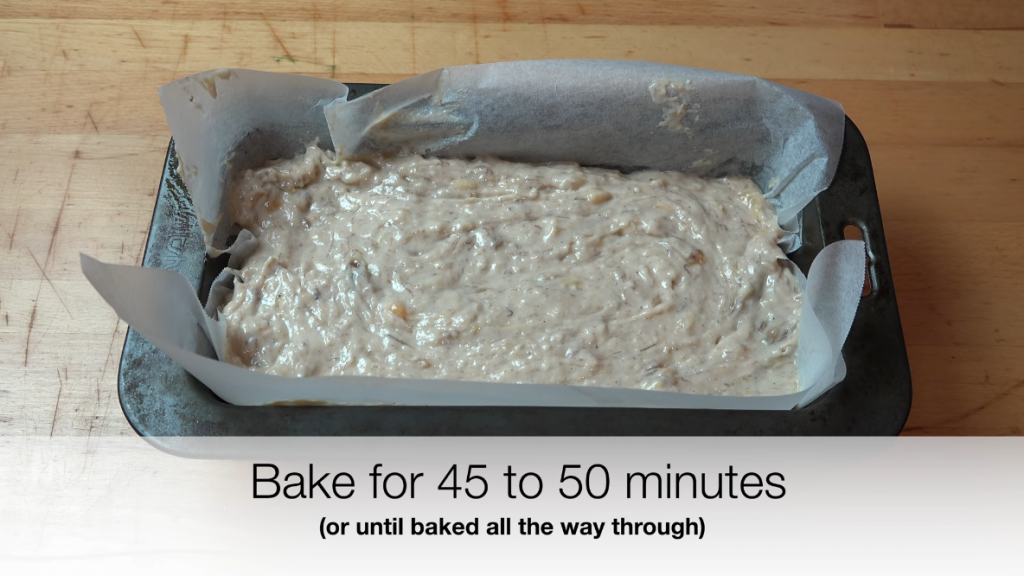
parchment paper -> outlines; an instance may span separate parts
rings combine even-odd
[[[337,100],[325,108],[335,148],[342,155],[394,149],[424,154],[462,157],[492,154],[511,161],[538,162],[557,160],[629,170],[644,168],[681,171],[703,177],[742,175],[752,178],[775,206],[782,227],[794,229],[798,212],[831,182],[842,150],[845,115],[841,106],[830,100],[753,77],[654,63],[590,60],[519,61],[515,62],[445,68],[415,77],[350,102]],[[797,249],[800,237],[793,233],[781,243],[790,250]]]
[[[190,190],[211,254],[232,253],[230,266],[237,266],[257,241],[244,231],[231,247],[225,241],[239,229],[223,217],[226,187],[234,172],[298,154],[314,138],[348,156],[376,150],[401,150],[445,156],[495,155],[518,161],[568,161],[627,170],[646,168],[682,171],[706,177],[746,175],[758,182],[791,232],[782,246],[792,249],[800,242],[796,214],[831,182],[841,152],[845,117],[841,107],[832,101],[751,77],[657,64],[605,61],[538,61],[450,68],[424,74],[346,103],[346,86],[329,80],[242,70],[212,71],[177,80],[161,88],[160,95],[176,144],[186,185]],[[840,351],[859,303],[864,271],[864,247],[861,241],[843,241],[827,246],[814,261],[806,280],[798,346],[799,392],[782,396],[737,398],[591,387],[527,385],[363,377],[285,378],[243,369],[217,360],[224,341],[223,325],[215,319],[217,305],[230,288],[223,274],[205,312],[187,280],[175,272],[104,264],[82,255],[83,272],[101,295],[125,321],[228,402],[247,406],[294,399],[352,404],[676,407],[747,409],[789,409],[811,401],[846,376]]]

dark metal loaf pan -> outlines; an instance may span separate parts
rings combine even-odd
[[[847,117],[844,148],[833,184],[804,210],[803,247],[790,256],[805,273],[816,254],[829,243],[842,239],[846,225],[858,226],[868,247],[871,292],[862,299],[843,351],[848,370],[846,379],[805,409],[785,411],[750,411],[604,408],[349,406],[280,406],[244,407],[227,404],[137,333],[129,329],[121,360],[118,384],[120,403],[129,423],[142,436],[506,435],[892,435],[900,433],[912,405],[910,372],[891,275],[870,158],[865,141],[856,126]],[[204,302],[209,281],[225,263],[207,259],[203,239],[187,193],[178,175],[172,140],[167,155],[143,265],[178,271],[192,283]],[[350,84],[353,98],[376,89],[380,85]]]

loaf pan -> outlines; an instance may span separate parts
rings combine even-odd
[[[823,247],[842,238],[855,226],[867,245],[869,283],[842,351],[848,371],[845,379],[805,408],[785,411],[759,411],[625,408],[374,406],[234,406],[223,401],[130,327],[119,366],[118,389],[120,404],[130,425],[142,436],[404,436],[409,435],[526,436],[763,435],[897,435],[908,418],[912,393],[910,372],[892,279],[867,143],[852,121],[847,117],[843,152],[832,185],[803,210],[802,247],[789,256],[806,274],[812,260]],[[204,303],[211,281],[226,264],[225,259],[210,259],[188,195],[178,174],[173,139],[169,145],[142,266],[178,271],[190,281]],[[349,84],[351,99],[375,90],[383,85]]]

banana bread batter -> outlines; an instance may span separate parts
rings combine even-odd
[[[677,173],[648,171],[629,174],[568,164],[528,165],[492,159],[450,160],[416,156],[377,157],[356,161],[341,160],[313,144],[303,155],[239,174],[232,187],[231,217],[258,237],[260,245],[237,273],[233,295],[221,310],[228,332],[228,362],[286,376],[353,375],[618,387],[725,395],[775,395],[797,390],[796,346],[801,295],[777,242],[781,234],[772,209],[754,182],[740,178],[705,180]]]

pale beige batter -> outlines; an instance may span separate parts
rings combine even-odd
[[[237,274],[233,296],[222,308],[229,339],[228,361],[271,373],[293,376],[356,375],[601,386],[731,395],[763,395],[793,392],[797,387],[796,352],[800,294],[777,243],[781,233],[771,208],[755,184],[746,179],[705,180],[669,172],[621,173],[566,164],[537,166],[486,159],[467,161],[403,156],[355,162],[336,160],[333,154],[311,145],[303,156],[240,174],[233,187],[231,216],[259,238],[260,246]]]

